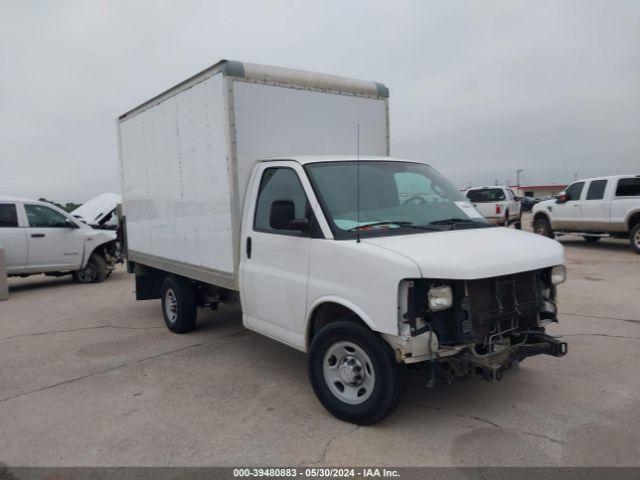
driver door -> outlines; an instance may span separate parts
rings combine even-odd
[[[569,199],[563,203],[556,203],[553,207],[553,228],[561,230],[572,230],[577,228],[580,226],[581,216],[581,198],[584,185],[584,182],[575,182],[568,187],[565,192]]]
[[[70,270],[79,269],[82,263],[85,237],[81,232],[77,225],[69,223],[67,217],[61,213],[45,205],[24,203],[24,207],[28,222],[27,234],[28,250],[28,270],[43,271]]]
[[[292,220],[311,219],[308,198],[295,165],[285,162],[268,162],[258,170],[254,182],[254,193],[251,200],[253,207],[247,209],[243,227],[243,237],[240,266],[240,280],[243,321],[247,327],[298,348],[304,348],[304,325],[306,316],[307,288],[311,239],[310,233],[292,229],[290,224]]]

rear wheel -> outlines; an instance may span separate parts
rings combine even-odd
[[[640,254],[640,223],[637,223],[636,225],[632,227],[630,234],[630,243],[632,248],[634,252]]]
[[[104,258],[100,255],[94,252],[84,268],[73,273],[73,279],[78,283],[99,283],[105,280],[109,276],[110,271]]]
[[[353,322],[341,320],[323,327],[314,337],[310,347],[309,362],[309,373],[311,384],[318,399],[329,412],[340,419],[362,425],[371,424],[380,420],[394,411],[401,399],[404,388],[404,366],[397,363],[390,347],[383,339],[366,328]]]
[[[194,329],[197,317],[197,305],[194,291],[191,284],[186,279],[172,276],[168,276],[164,281],[162,285],[162,309],[165,322],[168,329],[175,333],[185,333]]]
[[[554,238],[554,234],[551,228],[549,221],[546,218],[542,217],[534,221],[534,232],[540,235],[545,236],[549,238]]]
[[[584,240],[588,243],[594,243],[598,242],[601,238],[602,237],[588,235],[584,235],[586,236],[583,236]]]

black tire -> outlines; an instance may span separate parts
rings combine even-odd
[[[101,283],[109,276],[110,271],[104,258],[100,255],[94,252],[89,259],[86,266],[82,269],[72,273],[72,275],[75,282],[84,284],[91,283]]]
[[[195,328],[197,317],[197,304],[194,290],[190,282],[183,278],[172,276],[168,276],[163,282],[161,291],[162,307],[163,316],[167,327],[172,332],[182,334],[190,331]]]
[[[509,214],[508,210],[506,211],[505,212],[505,218],[503,226],[506,227],[510,226],[509,225]]]
[[[401,401],[405,383],[405,366],[397,363],[391,347],[379,336],[359,324],[345,320],[339,320],[324,327],[314,336],[310,348],[308,370],[311,384],[318,399],[331,414],[342,420],[361,425],[373,424],[392,413]],[[366,353],[370,362],[362,371],[373,371],[370,393],[362,403],[354,404],[347,403],[333,393],[325,378],[324,372],[325,356],[329,350],[342,342],[356,346]],[[327,361],[328,366],[331,356]]]
[[[636,253],[640,255],[640,223],[638,223],[632,227],[630,233],[630,242],[632,250]]]
[[[514,225],[515,227],[515,229],[520,230],[522,229],[522,215],[520,214]]]
[[[585,235],[584,237],[583,235],[584,240],[588,243],[594,243],[598,242],[601,238],[602,237]]]
[[[551,228],[549,221],[546,218],[542,217],[534,221],[534,232],[541,235],[545,236],[549,238],[554,238],[555,236]]]

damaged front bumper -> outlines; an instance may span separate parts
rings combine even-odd
[[[517,369],[520,362],[526,358],[538,355],[547,355],[557,357],[562,357],[568,353],[568,344],[560,338],[549,335],[540,330],[518,332],[517,343],[497,345],[494,352],[487,354],[478,354],[474,344],[447,346],[431,349],[437,345],[437,340],[428,333],[421,335],[420,342],[416,336],[406,340],[399,337],[385,336],[395,352],[398,361],[406,364],[429,363],[432,368],[437,368],[439,374],[450,381],[457,377],[471,376],[493,382],[501,380],[504,372],[510,369]]]
[[[470,280],[441,280],[419,279],[403,281],[400,286],[399,300],[398,336],[384,335],[395,352],[397,361],[407,364],[423,363],[430,366],[432,384],[435,370],[443,372],[450,377],[470,375],[492,381],[499,380],[505,370],[516,367],[525,358],[538,355],[564,356],[567,352],[567,343],[545,333],[545,325],[557,321],[556,288],[553,278],[553,266],[543,269],[516,273],[508,275]],[[448,308],[431,309],[430,292],[448,289]]]
[[[566,355],[568,348],[567,343],[556,337],[551,336],[545,333],[536,331],[532,332],[522,332],[525,337],[521,343],[501,346],[498,352],[484,355],[477,354],[473,346],[456,355],[440,357],[436,351],[436,360],[444,372],[453,377],[458,376],[471,376],[493,382],[501,380],[505,370],[518,368],[519,362],[528,357],[539,355],[547,355],[558,357]]]

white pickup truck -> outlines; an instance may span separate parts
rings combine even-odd
[[[629,238],[632,249],[640,255],[640,175],[620,175],[579,180],[571,184],[554,199],[538,203],[532,210],[534,232],[552,238],[556,235],[569,234],[582,235],[587,242],[597,242],[600,238],[609,236]]]
[[[0,245],[5,251],[7,272],[9,276],[26,276],[43,273],[49,276],[58,276],[72,274],[74,280],[80,283],[96,283],[105,280],[113,268],[118,256],[115,231],[96,230],[55,206],[48,203],[12,197],[0,196]]]
[[[521,205],[519,200],[511,188],[504,186],[489,186],[485,187],[477,187],[469,188],[466,192],[466,196],[473,205],[490,223],[498,225],[507,226],[513,224],[517,229],[521,229]]]
[[[214,308],[221,302],[241,305],[243,326],[309,354],[308,376],[319,400],[335,417],[361,424],[376,422],[393,411],[402,396],[406,364],[425,367],[429,383],[471,375],[495,382],[504,371],[527,357],[542,354],[563,357],[568,344],[545,333],[546,325],[557,320],[556,285],[565,279],[563,248],[558,242],[529,233],[490,226],[447,179],[426,163],[389,157],[387,89],[381,84],[294,70],[223,61],[119,117],[119,133],[129,270],[135,274],[136,299],[161,299],[165,324],[176,334],[195,328],[198,307]]]

